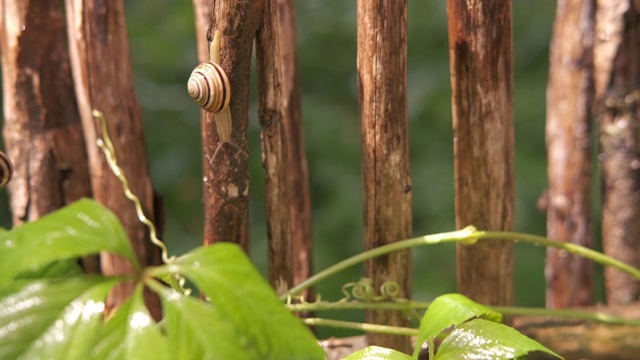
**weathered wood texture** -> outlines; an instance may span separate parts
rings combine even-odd
[[[4,126],[3,133],[8,155],[14,163],[14,175],[9,187],[13,225],[17,226],[26,221],[31,221],[78,199],[91,195],[87,158],[82,131],[73,88],[62,8],[59,3],[45,0],[32,1],[4,0],[0,2],[0,13],[2,17],[0,47],[2,55],[4,109]],[[83,262],[86,271],[94,273],[98,271],[97,257],[86,257]]]
[[[513,325],[517,330],[541,343],[559,354],[567,360],[577,360],[581,359],[600,360],[614,359],[619,360],[636,360],[640,351],[640,328],[632,325],[613,325],[575,319],[566,319],[543,316],[519,316],[514,318]],[[640,319],[640,304],[636,303],[629,306],[617,306],[613,307],[595,306],[581,309],[585,311],[594,312],[630,319]],[[552,359],[540,353],[534,353],[527,356],[527,359]]]
[[[511,230],[514,222],[514,160],[513,127],[513,78],[511,1],[498,0],[479,1],[465,0],[448,0],[447,4],[454,140],[455,201],[457,227],[461,228],[470,224],[485,230]],[[513,243],[484,241],[473,246],[459,245],[457,254],[458,290],[483,304],[511,304],[513,300]]]
[[[593,62],[592,58],[595,0],[558,0],[550,52],[550,67],[547,91],[547,108],[546,135],[548,159],[547,222],[547,237],[569,242],[588,247],[593,247],[593,232],[590,213],[591,112],[593,104]],[[548,248],[545,272],[547,284],[546,305],[552,308],[587,305],[592,303],[593,279],[593,265],[591,261],[554,248]]]
[[[358,40],[357,61],[362,143],[362,167],[364,186],[364,219],[365,247],[369,249],[411,237],[411,182],[410,178],[407,97],[407,0],[386,1],[382,0],[359,0],[357,5],[358,23]],[[396,281],[400,287],[400,297],[410,297],[411,271],[411,251],[402,251],[368,261],[365,265],[366,276],[372,278],[376,289],[386,281]],[[379,334],[368,334],[370,343],[407,352],[411,351],[408,337]],[[405,326],[409,323],[402,314],[382,311],[369,311],[366,316],[368,322],[380,324]]]
[[[265,195],[269,249],[268,255],[269,281],[280,294],[294,285],[309,277],[311,269],[311,216],[308,173],[300,111],[299,91],[297,85],[295,20],[293,2],[289,0],[266,0],[262,24],[256,40],[259,100],[259,117],[262,130],[262,156],[265,173]]]
[[[148,168],[147,154],[144,146],[142,114],[134,92],[126,25],[122,0],[100,0],[96,1],[66,0],[70,52],[76,95],[87,147],[92,191],[95,198],[116,214],[124,226],[142,266],[160,263],[160,252],[148,239],[148,230],[138,219],[133,205],[124,195],[122,185],[109,168],[102,153],[96,145],[96,140],[102,136],[99,124],[92,115],[92,110],[97,109],[104,113],[119,163],[129,181],[130,188],[140,199],[146,216],[153,221],[155,217],[153,191]],[[110,254],[101,254],[103,274],[111,275],[135,273],[135,269],[123,258]],[[115,288],[108,300],[108,307],[118,306],[133,290],[133,282]],[[151,313],[157,318],[161,315],[159,301],[154,297],[147,298]]]
[[[223,241],[237,243],[248,251],[248,193],[249,189],[247,156],[233,146],[224,145],[214,160],[213,155],[219,141],[213,114],[205,113],[202,120],[205,224],[204,229],[204,245]],[[249,79],[253,41],[262,17],[263,1],[231,1],[217,0],[211,5],[203,1],[193,0],[197,17],[209,10],[209,27],[206,33],[207,42],[199,41],[198,45],[200,57],[206,52],[216,30],[221,32],[221,49],[220,53],[221,65],[229,77],[232,91],[230,106],[233,122],[233,129],[230,141],[247,152],[247,138],[249,95]],[[197,20],[197,32],[203,32],[202,20]]]
[[[640,97],[640,5],[637,1],[627,0],[598,0],[597,4],[594,52],[594,61],[597,114],[600,131],[600,152],[599,157],[602,174],[603,204],[602,230],[604,252],[636,267],[640,265],[639,251],[640,245],[640,163],[637,134],[640,115],[639,109]],[[638,282],[616,270],[608,267],[605,271],[605,286],[608,304],[625,304],[638,299],[640,289]]]

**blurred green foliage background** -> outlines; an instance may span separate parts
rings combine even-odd
[[[302,104],[312,195],[314,242],[314,264],[316,271],[363,250],[362,232],[362,202],[358,107],[356,76],[356,1],[327,0],[323,1],[297,1],[298,55]],[[186,81],[196,61],[193,13],[191,1],[165,1],[161,7],[153,0],[127,1],[127,14],[137,92],[145,115],[146,135],[154,184],[166,200],[166,236],[171,252],[179,254],[201,244],[202,222],[201,144],[198,109],[185,92]],[[414,236],[454,230],[453,156],[446,14],[445,1],[409,0],[408,72]],[[516,227],[517,231],[545,234],[545,216],[536,209],[536,202],[546,185],[544,134],[545,92],[548,69],[548,48],[556,2],[515,0],[513,17],[515,66],[516,208]],[[444,245],[414,249],[414,299],[429,300],[442,293],[455,291],[455,247]],[[257,119],[256,90],[253,86],[249,135],[251,190],[250,211],[252,258],[262,271],[266,273],[266,240],[262,166],[260,156],[260,130]],[[519,245],[517,251],[516,297],[518,306],[544,306],[544,248]],[[317,288],[324,300],[341,299],[340,285],[360,278],[363,269],[356,268]],[[362,313],[318,314],[362,321]],[[320,336],[349,334],[321,329]]]
[[[322,1],[297,1],[298,53],[303,118],[312,194],[314,242],[314,266],[317,271],[363,250],[362,199],[356,64],[356,0],[326,0]],[[165,238],[172,254],[181,254],[201,244],[203,222],[201,145],[199,109],[187,95],[185,83],[196,62],[195,28],[191,1],[170,1],[137,0],[126,2],[127,21],[137,93],[144,112],[146,139],[154,184],[165,200],[166,220]],[[453,156],[446,14],[445,0],[409,0],[408,70],[412,184],[413,188],[413,232],[415,236],[454,230]],[[546,185],[544,128],[545,112],[545,90],[548,73],[548,49],[555,7],[555,1],[513,0],[515,76],[516,200],[516,231],[545,234],[545,217],[535,206]],[[452,244],[414,249],[414,299],[428,301],[443,293],[456,291],[455,248]],[[256,86],[253,80],[250,130],[250,187],[251,257],[262,272],[266,274],[266,239],[262,165],[260,155],[260,130],[257,118]],[[516,264],[516,303],[522,306],[544,306],[544,248],[518,245]],[[341,285],[358,279],[363,273],[360,266],[318,286],[317,291],[326,301],[342,298]],[[354,312],[317,315],[363,321],[363,314]],[[348,335],[352,332],[319,329],[319,337]],[[7,202],[4,191],[0,201]]]

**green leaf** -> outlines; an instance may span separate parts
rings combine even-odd
[[[258,354],[247,346],[247,337],[236,327],[231,325],[223,315],[210,304],[197,299],[164,289],[161,293],[165,315],[165,322],[168,341],[169,351],[173,359],[255,359],[260,358]]]
[[[21,354],[27,354],[26,359],[37,358],[37,354],[45,352],[47,356],[42,358],[50,358],[50,354],[72,354],[76,351],[82,352],[91,342],[91,336],[95,335],[96,318],[101,322],[103,305],[102,301],[115,281],[101,277],[90,277],[85,276],[62,280],[41,280],[37,281],[17,280],[0,291],[0,359],[15,359]],[[66,355],[51,357],[55,358],[74,359]],[[75,358],[87,358],[86,354]]]
[[[346,360],[410,360],[413,358],[408,355],[398,351],[386,348],[375,346],[369,346],[369,347],[353,353],[343,359]]]
[[[473,318],[482,317],[498,322],[502,322],[502,315],[498,312],[483,305],[477,303],[463,295],[454,293],[442,295],[438,297],[430,304],[421,321],[418,334],[416,341],[416,347],[413,354],[414,359],[416,359],[423,343],[434,339],[444,330],[450,327],[459,325]]]
[[[216,317],[231,329],[226,330],[240,336],[242,348],[237,350],[254,355],[246,359],[324,359],[324,353],[313,335],[305,325],[285,308],[271,288],[264,280],[238,245],[227,243],[220,243],[212,246],[197,249],[178,259],[171,265],[151,270],[154,276],[178,272],[184,275],[197,285],[200,290],[208,296],[217,313]],[[217,347],[229,346],[216,338],[207,340],[215,343]],[[202,325],[195,325],[194,332],[202,331]]]
[[[92,355],[88,358],[97,360],[104,359],[108,359],[112,360],[119,359],[124,359],[124,347],[122,345],[126,332],[127,326],[127,322],[132,303],[132,296],[123,303],[116,310],[106,322],[103,327],[100,339],[93,348]]]
[[[145,305],[143,295],[143,287],[140,283],[134,292],[132,301],[127,320],[127,330],[123,342],[125,359],[130,360],[147,360],[151,354],[154,360],[167,360],[170,358],[168,352],[168,347],[166,343],[166,338],[162,335],[159,327],[148,311]]]
[[[0,288],[4,286],[19,273],[25,271],[34,271],[57,260],[73,258],[103,251],[119,254],[125,257],[137,267],[139,267],[135,254],[120,223],[115,215],[93,200],[83,199],[77,202],[41,218],[33,222],[24,224],[0,236]]]
[[[505,325],[482,319],[476,319],[465,323],[455,328],[442,342],[434,360],[473,359],[485,359],[489,360],[496,359],[511,359],[523,356],[530,352],[536,351],[540,351],[562,359],[562,357],[539,343],[525,336],[516,330]]]
[[[37,280],[61,278],[69,278],[82,275],[84,272],[76,259],[67,259],[48,264],[44,266],[31,271],[24,271],[17,275],[15,279],[33,279]]]
[[[162,333],[160,327],[150,315],[145,305],[141,284],[138,284],[131,298],[124,302],[117,311],[105,324],[99,340],[93,348],[91,356],[86,358],[100,360],[107,359],[111,360],[124,359],[122,360],[147,359],[151,358],[161,360],[166,360],[171,358],[168,352],[167,339]]]
[[[26,359],[43,359],[47,358],[54,359],[87,359],[93,346],[97,342],[105,305],[104,300],[115,282],[105,282],[89,289],[79,297],[73,300],[40,338],[35,341],[22,357]]]

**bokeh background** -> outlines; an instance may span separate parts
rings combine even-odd
[[[312,194],[314,249],[314,266],[317,271],[363,250],[362,200],[357,86],[356,79],[356,0],[296,1],[298,30],[297,42],[303,118]],[[154,185],[165,200],[166,220],[165,238],[172,254],[181,254],[201,244],[203,222],[201,145],[199,109],[187,95],[185,83],[197,61],[192,1],[126,1],[127,20],[137,95],[144,111],[146,140]],[[408,72],[411,169],[413,189],[413,232],[415,236],[454,230],[453,151],[445,0],[409,0]],[[513,0],[515,93],[516,183],[516,231],[545,234],[545,216],[535,206],[546,185],[544,125],[546,83],[548,75],[548,50],[556,2],[552,1]],[[258,123],[254,66],[249,134],[250,150],[250,188],[251,257],[261,271],[266,274],[266,238],[263,187],[264,178],[260,155],[260,129]],[[455,245],[440,245],[414,249],[414,299],[428,301],[443,293],[456,291]],[[544,247],[517,245],[516,303],[522,306],[544,306]],[[362,274],[362,267],[356,267],[317,287],[324,300],[339,300],[341,284],[357,280]],[[363,320],[363,314],[355,312],[337,312],[318,315],[350,320]],[[342,336],[354,333],[319,328],[319,337]]]

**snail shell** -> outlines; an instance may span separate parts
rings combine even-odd
[[[11,179],[13,174],[13,166],[11,161],[8,157],[4,152],[0,151],[0,189],[5,187]]]
[[[194,69],[188,81],[188,90],[189,94],[204,110],[215,113],[219,112],[229,105],[231,94],[231,89],[229,80],[223,69],[218,65],[214,63],[202,63]]]

